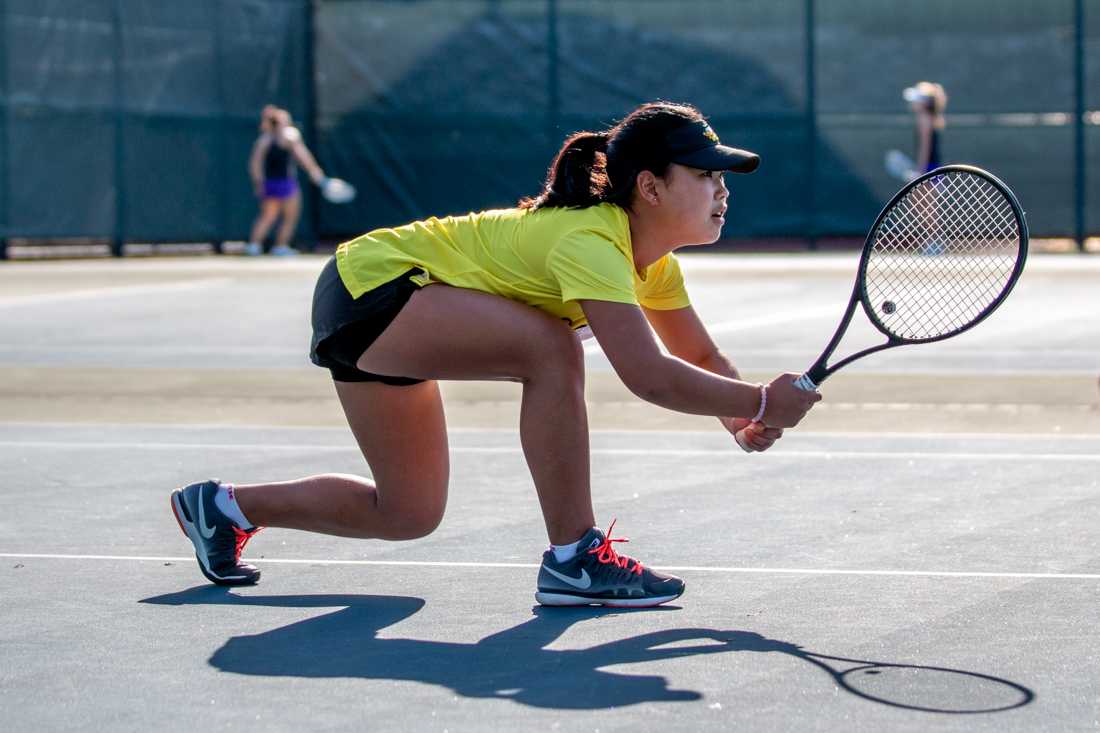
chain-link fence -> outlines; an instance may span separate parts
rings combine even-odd
[[[311,6],[305,1],[190,0],[185,3],[103,0],[5,0],[0,6],[0,237],[40,239],[101,238],[111,242],[119,253],[124,242],[215,241],[244,236],[256,208],[246,170],[249,151],[256,136],[260,107],[270,100],[288,108],[297,116],[311,118]]]
[[[899,183],[889,177],[882,162],[886,149],[914,150],[914,121],[900,91],[922,78],[942,83],[950,96],[943,148],[944,162],[965,162],[988,168],[1010,183],[1026,206],[1034,235],[1079,237],[1100,229],[1100,186],[1087,186],[1086,172],[1100,163],[1095,114],[1084,113],[1100,104],[1100,0],[881,2],[877,0],[696,0],[672,3],[661,0],[437,0],[433,1],[351,0],[322,4],[317,26],[318,118],[323,150],[366,193],[363,210],[325,210],[325,229],[349,234],[378,225],[430,215],[505,205],[537,190],[546,167],[566,133],[604,127],[647,99],[687,100],[702,109],[725,141],[760,152],[764,163],[753,177],[731,179],[734,210],[724,235],[731,237],[796,237],[861,236]]]
[[[560,142],[570,131],[605,127],[644,100],[690,101],[703,111],[726,142],[761,152],[763,164],[754,176],[734,177],[727,238],[861,237],[882,204],[899,185],[882,166],[886,149],[914,149],[913,120],[900,90],[921,79],[940,82],[950,95],[942,159],[985,167],[1009,182],[1026,208],[1034,236],[1078,238],[1100,232],[1100,187],[1088,173],[1099,169],[1100,47],[1100,0],[929,0],[907,3],[872,0],[405,0],[196,0],[185,4],[125,0],[6,0],[0,13],[0,235],[8,237],[95,236],[115,241],[215,241],[245,238],[256,209],[245,167],[260,107],[269,101],[291,109],[326,170],[355,184],[361,195],[353,206],[334,206],[310,197],[300,237],[336,239],[422,217],[512,204],[537,189]]]

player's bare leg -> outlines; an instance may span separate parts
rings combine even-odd
[[[250,242],[257,243],[262,243],[278,219],[280,210],[280,202],[276,199],[266,198],[261,201],[261,208],[260,213],[254,223],[250,235]]]
[[[281,202],[281,209],[282,219],[276,235],[276,247],[284,250],[288,248],[295,232],[300,218],[301,204],[301,192],[296,192]]]
[[[513,379],[522,382],[521,441],[540,500],[550,541],[558,545],[574,541],[595,524],[590,493],[587,422],[583,391],[583,356],[577,339],[565,324],[530,307],[476,291],[433,285],[418,291],[360,361],[358,367],[370,372],[429,379]],[[443,412],[436,386],[430,383],[401,388],[377,383],[337,383],[337,390],[349,421],[374,476],[374,481],[330,473],[277,484],[242,486],[235,489],[243,512],[253,524],[298,528],[349,536],[402,539],[432,531],[445,505],[448,464]]]
[[[393,386],[375,382],[335,382],[336,390],[351,428],[371,470],[374,479],[345,474],[324,474],[271,484],[237,485],[234,490],[244,515],[254,524],[304,530],[342,536],[396,540],[413,539],[433,532],[443,516],[447,495],[449,460],[444,414],[437,384],[431,381],[409,386]]]

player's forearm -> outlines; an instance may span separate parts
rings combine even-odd
[[[740,372],[732,362],[722,353],[717,350],[706,356],[693,362],[698,367],[715,374],[737,380],[741,379]]]
[[[320,185],[325,178],[325,174],[321,168],[315,164],[308,166],[304,166],[311,181],[315,184]]]
[[[296,158],[306,171],[310,178],[315,184],[319,184],[325,177],[324,172],[310,152],[303,144],[298,144],[294,149]]]
[[[757,412],[760,402],[760,391],[758,385],[744,382],[686,362],[674,356],[662,356],[657,362],[639,370],[637,374],[623,380],[626,386],[641,399],[671,410],[691,414],[732,417],[752,417]],[[726,359],[724,368],[720,362],[710,362],[718,369],[727,368],[736,372]]]

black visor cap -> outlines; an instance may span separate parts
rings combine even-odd
[[[750,173],[756,170],[760,162],[759,156],[751,152],[727,146],[721,144],[718,137],[704,121],[687,123],[671,132],[665,137],[672,162],[703,170],[724,171],[739,173]]]

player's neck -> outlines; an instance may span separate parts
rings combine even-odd
[[[631,212],[629,218],[632,248],[635,270],[640,273],[646,268],[673,250],[677,246],[662,234],[661,229],[653,219]]]

